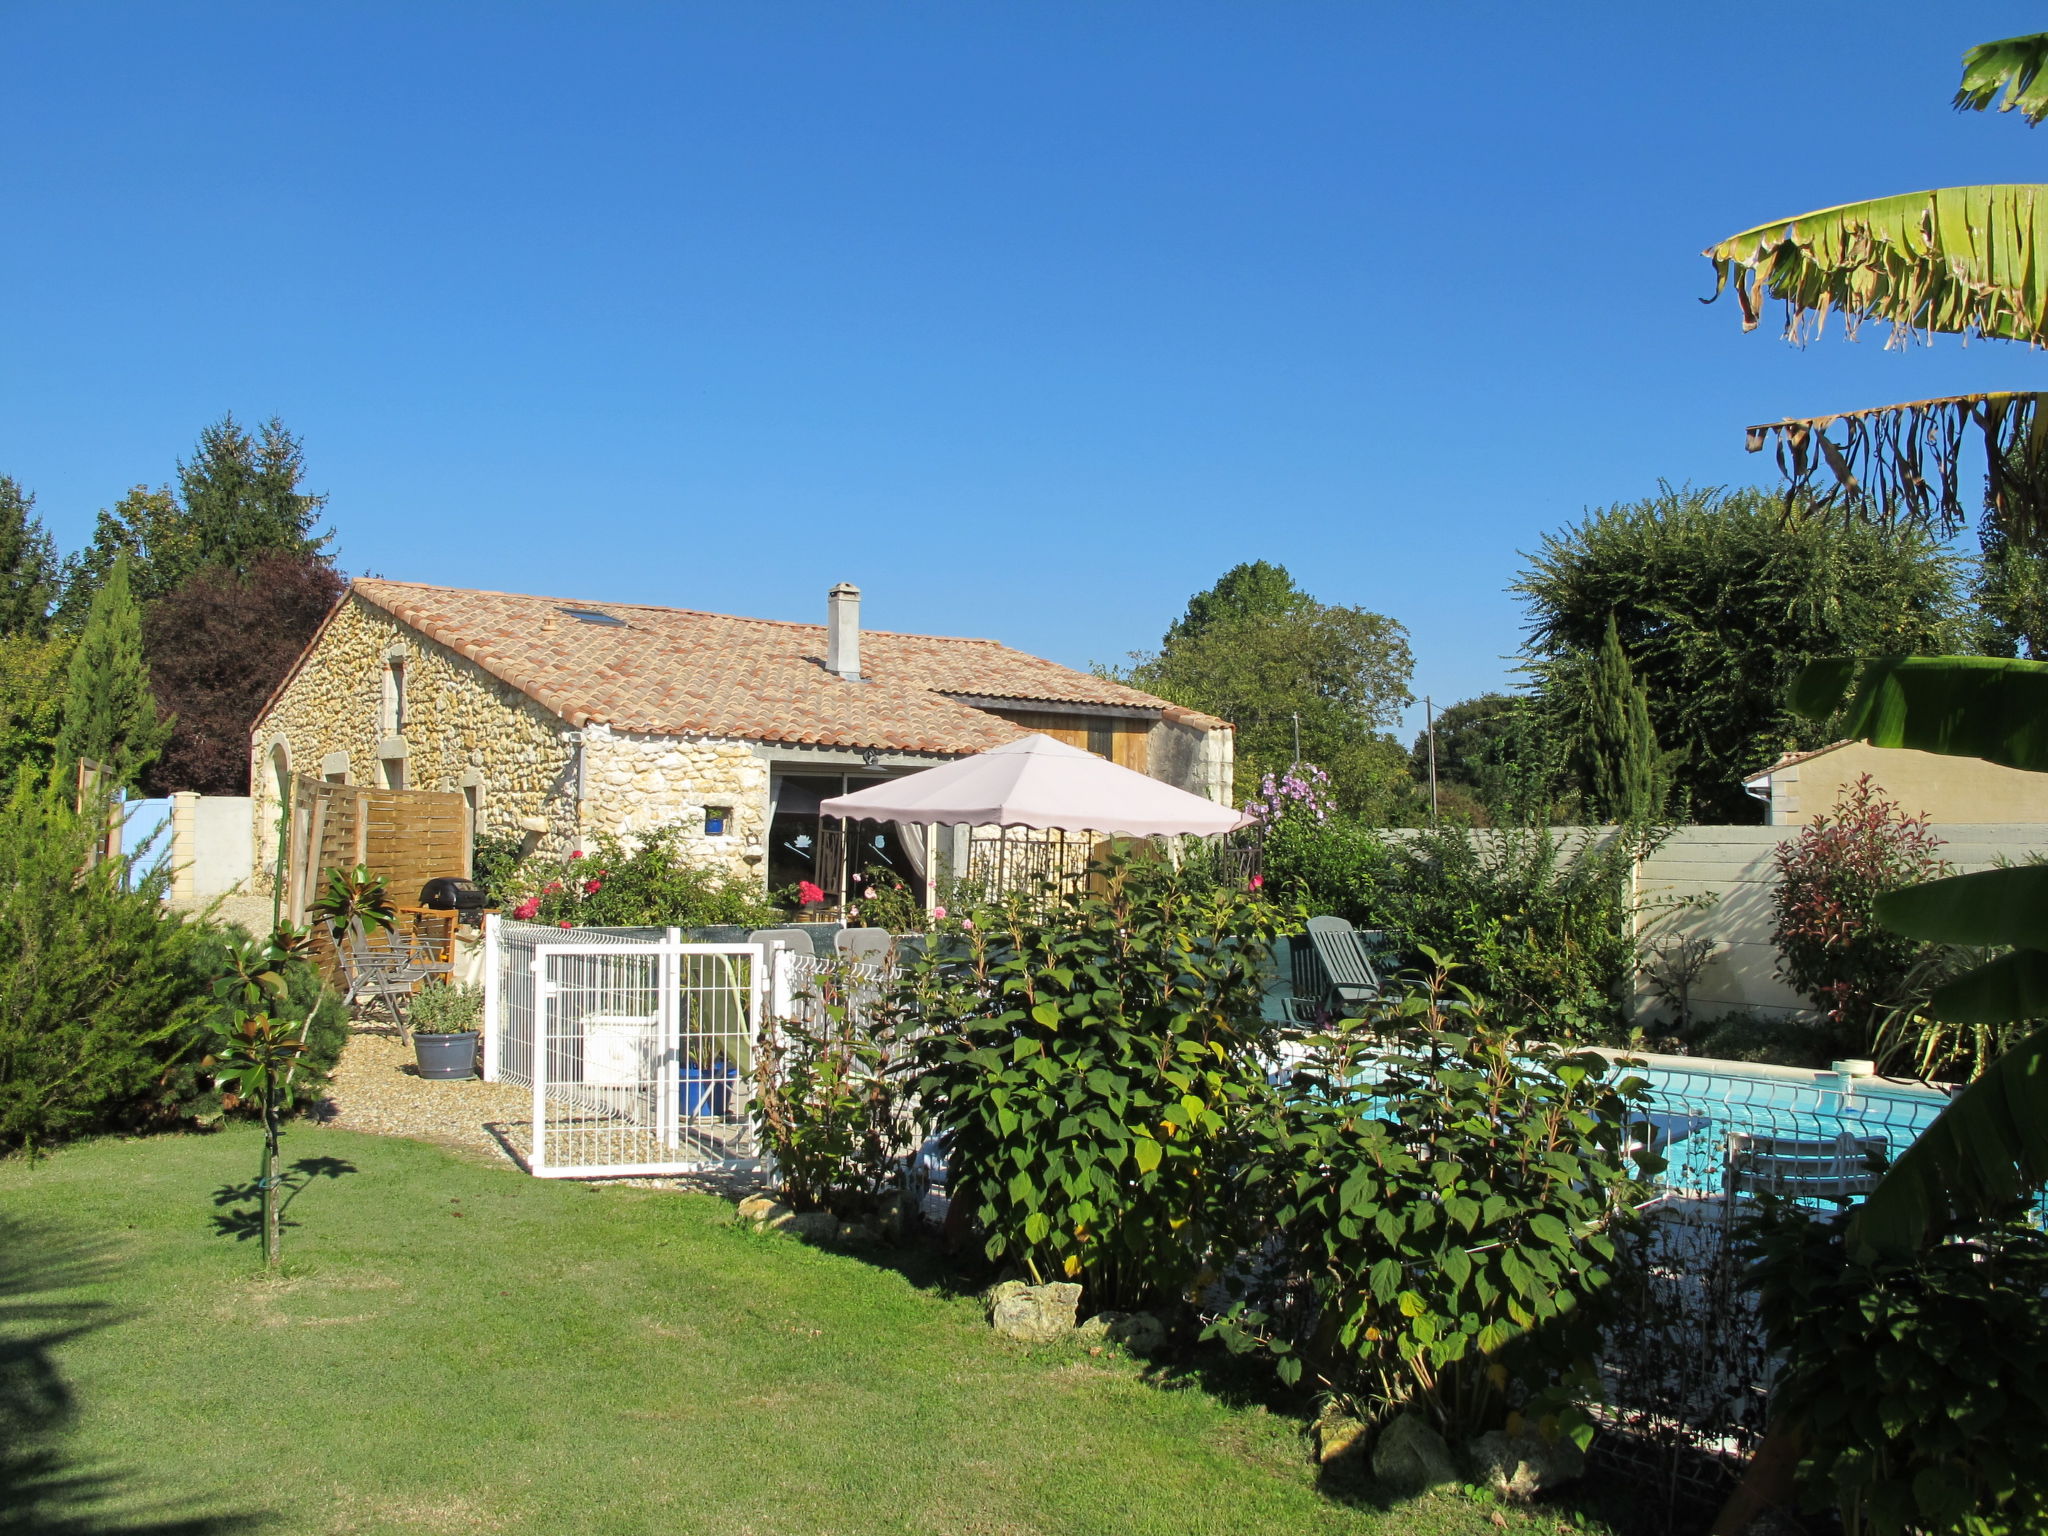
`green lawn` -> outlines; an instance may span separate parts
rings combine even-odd
[[[287,1135],[287,1159],[333,1158],[355,1170],[312,1182],[295,1200],[283,1278],[262,1275],[255,1243],[216,1234],[211,1191],[254,1171],[253,1132],[89,1143],[31,1163],[0,1163],[0,1303],[15,1341],[81,1324],[84,1330],[48,1346],[0,1353],[0,1443],[10,1414],[38,1421],[0,1476],[0,1530],[105,1533],[176,1515],[193,1529],[298,1532],[716,1533],[720,1536],[1027,1533],[1490,1533],[1493,1512],[1456,1495],[1397,1505],[1318,1493],[1294,1421],[1190,1385],[1148,1381],[1133,1362],[1068,1346],[1029,1350],[994,1338],[973,1299],[915,1283],[898,1268],[737,1228],[725,1203],[703,1196],[546,1183],[407,1141],[299,1127]],[[73,1495],[45,1488],[23,1458],[43,1445],[66,1473],[105,1475],[105,1487]],[[1510,1518],[1511,1529],[1558,1530],[1555,1512]]]

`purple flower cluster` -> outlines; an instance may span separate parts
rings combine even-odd
[[[1258,794],[1246,803],[1244,810],[1260,825],[1273,825],[1292,812],[1310,815],[1317,823],[1326,822],[1330,809],[1326,796],[1329,776],[1314,764],[1302,763],[1289,772],[1280,775],[1268,774],[1263,777]]]

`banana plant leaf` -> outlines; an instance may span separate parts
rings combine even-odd
[[[2024,949],[1988,962],[1936,987],[1929,995],[1926,1006],[1927,1015],[1947,1023],[1995,1025],[2048,1018],[2048,955]]]
[[[1905,936],[1935,943],[1981,947],[2015,947],[2048,951],[2048,865],[2031,864],[1980,871],[1931,881],[1879,897],[1874,910],[1878,921],[1885,927]],[[2035,1015],[2005,1015],[2005,1019]]]
[[[2020,111],[2030,125],[2039,123],[2048,113],[2048,81],[2041,78],[2044,66],[2048,66],[2048,34],[2031,34],[1975,46],[1963,55],[1963,78],[1953,102],[1958,110],[1985,111],[2003,89],[2005,98],[1997,105],[2000,112]]]
[[[1812,718],[1827,720],[1847,703],[1841,734],[1882,747],[1901,747],[1948,755],[1970,756],[2029,771],[2048,771],[2048,663],[1985,657],[1884,658],[1866,663],[1838,657],[1810,663],[1794,682],[1792,707]]]
[[[2043,393],[2031,391],[1986,391],[1753,425],[1746,429],[1746,447],[1753,453],[1774,445],[1777,464],[1784,477],[1787,512],[1803,514],[1839,513],[1886,524],[1907,523],[1952,535],[1973,521],[1980,488],[1998,527],[2010,537],[2027,541],[2048,532],[2048,410],[2042,410]],[[1983,481],[1964,451],[1974,445],[1981,448]]]
[[[1745,330],[1757,327],[1766,294],[1787,304],[1787,339],[1800,340],[1819,332],[1830,312],[1839,312],[1850,335],[1871,318],[1893,326],[1892,344],[1939,333],[2040,343],[2048,326],[2048,187],[2034,184],[1996,184],[1926,190],[1852,203],[1772,221],[1730,236],[1704,251],[1716,273],[1715,297],[1733,283]]]
[[[1851,1220],[1848,1237],[1852,1250],[1865,1254],[1907,1255],[1960,1222],[1981,1216],[2003,1214],[2048,1181],[2048,1028],[2025,1037],[1955,1099],[1895,1162]]]

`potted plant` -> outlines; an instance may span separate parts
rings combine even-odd
[[[482,989],[472,984],[427,985],[412,1001],[409,1011],[419,1077],[429,1080],[461,1080],[475,1077],[484,1001]]]

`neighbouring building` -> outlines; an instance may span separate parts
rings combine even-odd
[[[1832,809],[1843,790],[1865,774],[1909,815],[1925,815],[1940,824],[2035,824],[2048,822],[2048,775],[2021,771],[1974,758],[1948,756],[1907,749],[1875,747],[1861,741],[1845,741],[1812,751],[1787,755],[1743,784],[1749,794],[1765,803],[1767,825],[1803,825]]]
[[[823,798],[1041,731],[1223,804],[1230,799],[1234,737],[1229,723],[990,641],[861,630],[859,589],[845,583],[830,591],[826,625],[757,620],[683,609],[497,593],[365,578],[356,580],[260,713],[252,729],[252,814],[258,842],[277,825],[280,790],[292,778],[461,793],[477,836],[519,837],[526,848],[564,854],[606,831],[628,839],[662,826],[679,827],[692,858],[780,889],[805,878],[838,892],[847,876],[881,864],[926,885],[939,868],[966,870],[972,835],[865,824],[843,829],[818,814]]]

